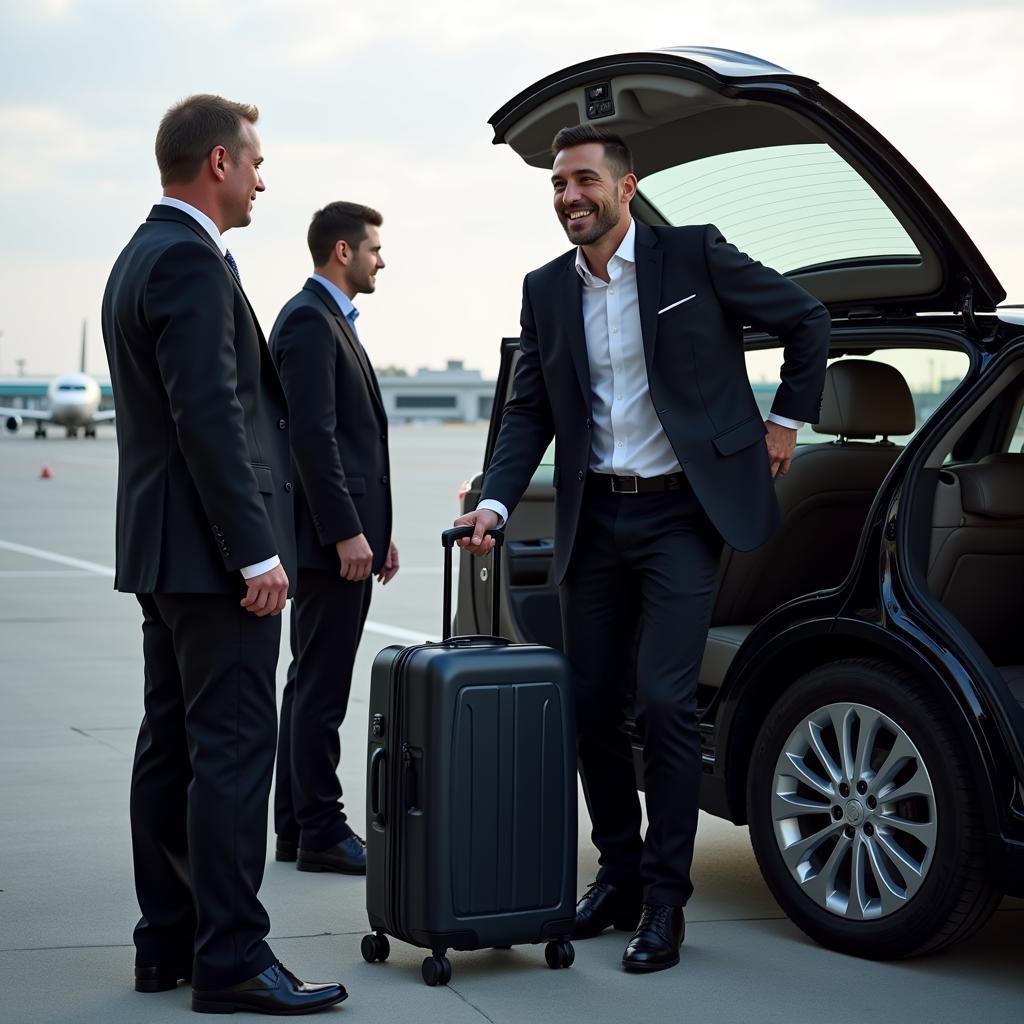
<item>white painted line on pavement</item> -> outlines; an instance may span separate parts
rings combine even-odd
[[[91,578],[96,574],[83,570],[0,570],[0,579],[45,579],[68,578]]]
[[[102,576],[113,578],[115,573],[112,568],[89,561],[83,560],[36,548],[7,541],[0,540],[0,550],[5,550],[34,557],[84,570]]]
[[[114,577],[114,570],[107,566],[12,542],[0,540],[0,550],[6,550],[73,567],[93,574],[110,578]],[[437,636],[370,620],[365,623],[364,630],[392,637],[412,643],[421,643],[438,639]]]
[[[368,620],[364,625],[364,630],[390,636],[413,643],[422,643],[439,640],[439,636],[423,633]]]

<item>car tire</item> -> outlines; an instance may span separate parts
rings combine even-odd
[[[787,916],[816,942],[844,953],[875,959],[895,959],[927,953],[967,937],[987,921],[1001,898],[989,879],[981,808],[960,740],[939,704],[916,678],[883,660],[850,659],[822,665],[803,676],[778,699],[757,737],[748,773],[747,808],[752,845],[764,879]]]

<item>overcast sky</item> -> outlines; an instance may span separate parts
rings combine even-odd
[[[0,375],[13,373],[19,357],[31,373],[76,369],[80,322],[89,320],[89,370],[106,372],[99,327],[100,298],[111,263],[160,193],[153,152],[155,128],[169,103],[192,92],[210,91],[259,105],[267,192],[257,198],[252,226],[226,236],[265,330],[310,271],[304,233],[312,210],[336,198],[364,202],[383,211],[384,269],[374,295],[360,297],[360,332],[377,365],[440,366],[450,357],[493,373],[500,336],[517,332],[521,275],[567,248],[553,215],[546,173],[524,166],[507,147],[492,147],[487,118],[515,92],[561,67],[603,54],[671,45],[713,45],[752,53],[819,81],[884,133],[929,180],[985,254],[1013,301],[1024,302],[1024,202],[1020,183],[1024,157],[1023,5],[1016,0],[963,3],[931,0],[719,0],[711,3],[650,0],[602,4],[579,0],[365,2],[306,0],[217,5],[207,0],[166,0],[158,5],[97,0],[0,0]]]

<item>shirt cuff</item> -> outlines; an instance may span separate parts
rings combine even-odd
[[[489,510],[493,511],[499,515],[500,519],[498,527],[503,526],[507,520],[509,514],[507,508],[501,502],[491,499],[485,499],[478,504],[477,510]]]
[[[249,566],[242,567],[240,571],[244,579],[248,580],[269,571],[275,567],[281,564],[280,558],[277,554],[267,559]]]
[[[773,422],[781,426],[791,429],[798,430],[805,426],[805,421],[794,420],[771,412],[767,415],[766,420]]]

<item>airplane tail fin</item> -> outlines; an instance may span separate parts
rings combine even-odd
[[[87,336],[87,321],[83,319],[82,327],[81,344],[80,369],[80,373],[86,373],[86,358]]]

